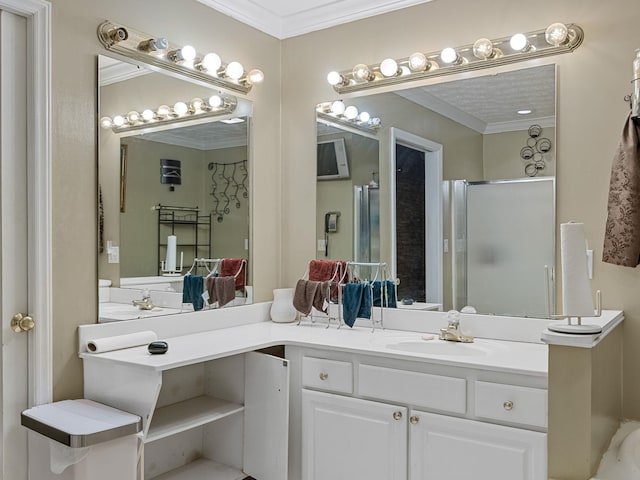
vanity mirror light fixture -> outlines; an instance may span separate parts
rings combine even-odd
[[[105,116],[100,119],[100,126],[105,129],[111,129],[116,133],[132,130],[137,130],[154,126],[176,123],[191,120],[229,114],[235,110],[237,105],[237,97],[219,93],[211,96],[207,99],[195,98],[188,103],[180,101],[175,103],[172,107],[165,105],[159,106],[156,110],[146,109],[141,111],[133,110],[124,115]]]
[[[367,111],[358,111],[357,107],[352,105],[348,106],[341,100],[337,100],[332,102],[324,102],[317,104],[316,108],[317,116],[320,119],[340,124],[349,127],[368,132],[375,133],[381,126],[381,120],[377,117],[372,117]]]
[[[387,58],[379,64],[372,65],[358,64],[351,70],[339,72],[333,71],[327,75],[327,80],[337,93],[345,93],[439,76],[486,68],[552,55],[571,52],[580,46],[585,36],[582,28],[574,24],[554,23],[547,28],[523,34],[519,32],[512,36],[491,40],[482,37],[473,44],[455,48],[448,47],[438,52],[425,53],[417,52],[408,57],[397,60]]]
[[[248,93],[254,84],[262,82],[264,78],[263,72],[258,69],[253,69],[246,72],[242,64],[234,60],[225,64],[217,53],[210,53],[201,56],[191,45],[179,46],[172,44],[165,38],[157,37],[106,21],[98,26],[98,37],[106,49],[135,60],[175,73],[182,75],[193,80],[242,93]]]

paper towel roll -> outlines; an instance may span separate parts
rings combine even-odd
[[[167,241],[167,248],[165,266],[165,270],[169,272],[176,272],[176,257],[177,237],[174,235],[169,235]]]
[[[560,225],[561,241],[562,292],[563,308],[563,315],[574,317],[586,317],[595,315],[590,282],[588,276],[588,272],[584,223],[564,223]]]
[[[144,345],[157,340],[158,338],[155,332],[151,331],[143,331],[135,333],[108,337],[87,341],[87,351],[91,353],[101,353],[121,349]]]

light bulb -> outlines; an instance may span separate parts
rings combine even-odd
[[[352,74],[354,78],[359,81],[369,81],[373,79],[371,72],[367,65],[363,64],[358,64],[353,67]]]
[[[419,52],[414,52],[416,53],[411,54],[408,61],[410,70],[413,71],[423,71],[427,69],[428,62],[426,57],[423,53]]]
[[[145,109],[142,113],[142,119],[145,121],[151,121],[154,117],[155,115],[153,111],[149,109]]]
[[[181,50],[180,49],[183,60],[187,62],[191,62],[195,59],[196,55],[196,51],[194,47],[189,45],[185,45]]]
[[[209,106],[213,108],[218,108],[222,106],[224,102],[221,96],[217,95],[213,95],[209,97],[208,102]]]
[[[363,123],[368,123],[370,119],[370,115],[368,112],[364,111],[358,115],[358,120]]]
[[[109,129],[113,126],[113,122],[111,118],[107,116],[100,118],[100,124],[101,128],[105,129]]]
[[[510,45],[513,50],[518,51],[524,51],[528,49],[529,45],[527,38],[524,34],[518,33],[511,37],[510,41]]]
[[[380,71],[384,77],[390,77],[398,75],[398,64],[394,59],[388,58],[381,62],[380,67]]]
[[[335,101],[331,104],[331,113],[335,114],[336,115],[342,115],[345,111],[346,107],[343,101],[339,100]]]
[[[479,38],[473,45],[472,51],[475,57],[481,59],[486,59],[494,57],[494,49],[491,40],[484,38]]]
[[[562,23],[553,23],[546,29],[545,34],[545,39],[550,45],[557,46],[564,44],[567,41],[569,32],[567,27]]]
[[[202,69],[208,72],[215,73],[221,66],[222,62],[220,57],[215,53],[207,53],[202,60],[199,66]]]
[[[237,80],[241,78],[244,72],[244,67],[238,62],[234,61],[229,63],[226,67],[225,71],[225,75],[233,80]]]
[[[358,115],[358,110],[354,105],[346,107],[346,108],[344,112],[344,115],[347,119],[352,120],[356,119]]]
[[[440,55],[441,60],[446,64],[458,63],[459,57],[457,53],[454,48],[448,47],[444,49],[443,49]]]
[[[174,104],[173,110],[176,115],[181,116],[187,113],[188,109],[187,105],[183,102],[178,102]]]
[[[155,52],[160,50],[164,50],[168,48],[169,44],[168,39],[160,37],[156,39],[150,39],[142,42],[137,46],[140,50],[148,52]]]
[[[264,74],[261,70],[257,69],[253,69],[248,72],[247,77],[247,83],[248,83],[252,85],[257,83],[261,83],[264,79]]]
[[[190,105],[192,111],[196,112],[200,112],[202,109],[204,105],[204,101],[200,98],[195,98],[191,100]]]
[[[344,79],[340,73],[336,71],[331,71],[327,76],[327,80],[330,85],[334,86],[340,84],[344,82]]]
[[[120,115],[117,115],[113,117],[113,123],[116,127],[120,127],[124,125],[125,121],[125,119],[124,117]]]
[[[139,120],[140,122],[140,114],[136,111],[130,111],[127,115],[126,117],[128,122],[129,123],[133,124],[138,122]]]
[[[374,117],[369,120],[369,124],[374,127],[379,127],[381,124],[381,119],[377,117]]]
[[[157,114],[160,118],[164,118],[168,116],[169,115],[171,111],[169,107],[166,105],[160,105],[157,110]]]

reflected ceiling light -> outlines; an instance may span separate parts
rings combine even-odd
[[[385,59],[379,64],[368,65],[361,63],[354,66],[351,70],[333,71],[327,75],[327,80],[337,93],[347,93],[372,88],[419,80],[435,76],[439,76],[502,65],[546,56],[572,52],[581,45],[585,34],[579,25],[571,24],[554,23],[546,29],[496,39],[480,38],[474,44],[451,48],[446,48],[441,51],[428,53],[415,52],[408,57],[399,59]]]
[[[317,117],[331,123],[336,123],[363,131],[376,133],[377,129],[381,127],[381,122],[379,118],[373,117],[366,111],[358,112],[357,106],[346,106],[343,101],[338,100],[333,102],[324,102],[317,105],[316,108]]]
[[[528,115],[532,113],[532,110],[530,109],[520,109],[519,111],[518,109],[516,113],[520,115]]]
[[[160,105],[156,110],[146,109],[140,114],[134,110],[130,111],[126,116],[117,115],[112,118],[107,116],[100,118],[100,126],[104,129],[111,129],[117,133],[159,125],[181,122],[186,120],[231,114],[237,106],[237,98],[231,95],[221,93],[210,97],[209,104],[205,104],[200,98],[193,99],[189,105],[183,101],[176,102],[172,108],[166,105]],[[200,105],[196,109],[194,105]]]
[[[172,44],[165,38],[157,37],[106,21],[98,26],[98,38],[106,49],[140,62],[178,74],[193,80],[240,93],[248,93],[254,84],[259,83],[263,80],[264,74],[259,70],[255,69],[249,70],[249,74],[244,75],[244,69],[239,62],[224,63],[218,54],[214,53],[199,55],[195,48],[190,45],[180,46]]]

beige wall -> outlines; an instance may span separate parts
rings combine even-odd
[[[192,43],[198,50],[215,49],[227,61],[237,59],[246,66],[263,69],[266,79],[264,83],[255,87],[248,97],[254,101],[253,122],[261,127],[253,129],[253,184],[252,213],[254,220],[252,253],[258,261],[254,263],[255,300],[271,299],[271,289],[279,286],[280,244],[280,157],[279,130],[280,86],[280,41],[218,13],[194,1],[144,0],[114,0],[107,2],[95,0],[52,0],[53,12],[52,140],[53,154],[53,296],[53,334],[54,350],[53,367],[54,399],[82,397],[82,366],[77,354],[77,328],[79,324],[95,322],[97,317],[96,192],[96,141],[97,135],[96,56],[105,51],[97,39],[96,30],[100,22],[109,19],[151,34],[163,35],[178,44]]]

